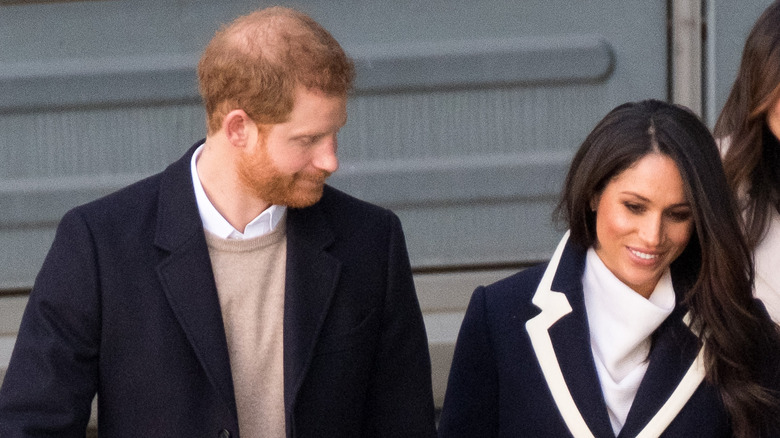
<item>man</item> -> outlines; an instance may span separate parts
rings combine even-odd
[[[355,199],[323,184],[338,167],[336,134],[346,121],[346,100],[354,68],[334,38],[307,15],[275,6],[240,18],[218,32],[204,53],[197,70],[208,119],[208,137],[163,172],[65,214],[32,292],[0,397],[0,436],[7,438],[43,436],[84,436],[93,396],[97,392],[100,437],[149,436],[180,437],[414,437],[435,435],[427,343],[400,223],[391,212]]]

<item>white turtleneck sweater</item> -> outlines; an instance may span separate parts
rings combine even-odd
[[[590,331],[591,346],[600,382],[613,430],[617,436],[623,426],[641,381],[647,369],[651,342],[651,335],[671,313],[676,305],[669,269],[663,274],[650,297],[646,299],[618,279],[603,263],[592,247],[587,253],[583,281],[584,298]]]

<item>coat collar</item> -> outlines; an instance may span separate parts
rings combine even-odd
[[[236,405],[225,332],[212,268],[192,184],[190,168],[191,157],[200,142],[195,145],[181,158],[169,166],[161,175],[158,204],[158,214],[154,242],[164,253],[157,269],[157,273],[172,309],[213,387],[230,409],[236,415]]]
[[[161,175],[157,220],[154,243],[165,254],[156,271],[171,306],[208,378],[218,393],[231,410],[236,414],[236,406],[226,338],[213,272],[193,189],[190,168],[190,161],[199,141],[180,159],[169,166]],[[340,262],[325,251],[335,240],[334,232],[323,207],[333,190],[326,186],[324,198],[312,207],[287,210],[287,260],[285,284],[284,337],[284,382],[285,409],[289,420],[297,396],[313,356],[315,342],[318,337],[338,281],[340,270]]]
[[[568,231],[557,247],[531,301],[541,309],[541,313],[528,321],[525,325],[545,379],[563,419],[574,437],[614,436],[607,413],[591,351],[587,318],[584,305],[581,277],[584,269],[585,251],[568,241]],[[662,324],[649,359],[649,367],[641,384],[620,436],[653,437],[659,436],[676,416],[701,383],[704,376],[703,349],[696,347],[695,337],[684,323],[681,306]]]
[[[291,418],[293,406],[312,360],[315,344],[322,327],[339,279],[341,263],[325,250],[335,241],[334,231],[323,206],[327,204],[332,190],[326,186],[323,198],[313,206],[302,209],[289,209],[287,219],[287,263],[285,283],[284,336],[284,355],[285,407],[287,418]]]

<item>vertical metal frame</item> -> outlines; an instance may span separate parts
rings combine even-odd
[[[670,39],[669,43],[670,57],[670,98],[671,102],[685,105],[701,116],[705,116],[704,112],[703,74],[705,23],[703,16],[703,0],[670,0]]]

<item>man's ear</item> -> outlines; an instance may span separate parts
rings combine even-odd
[[[249,116],[242,109],[236,109],[229,112],[224,118],[222,124],[222,128],[228,141],[235,147],[244,147],[248,144],[256,126]]]

